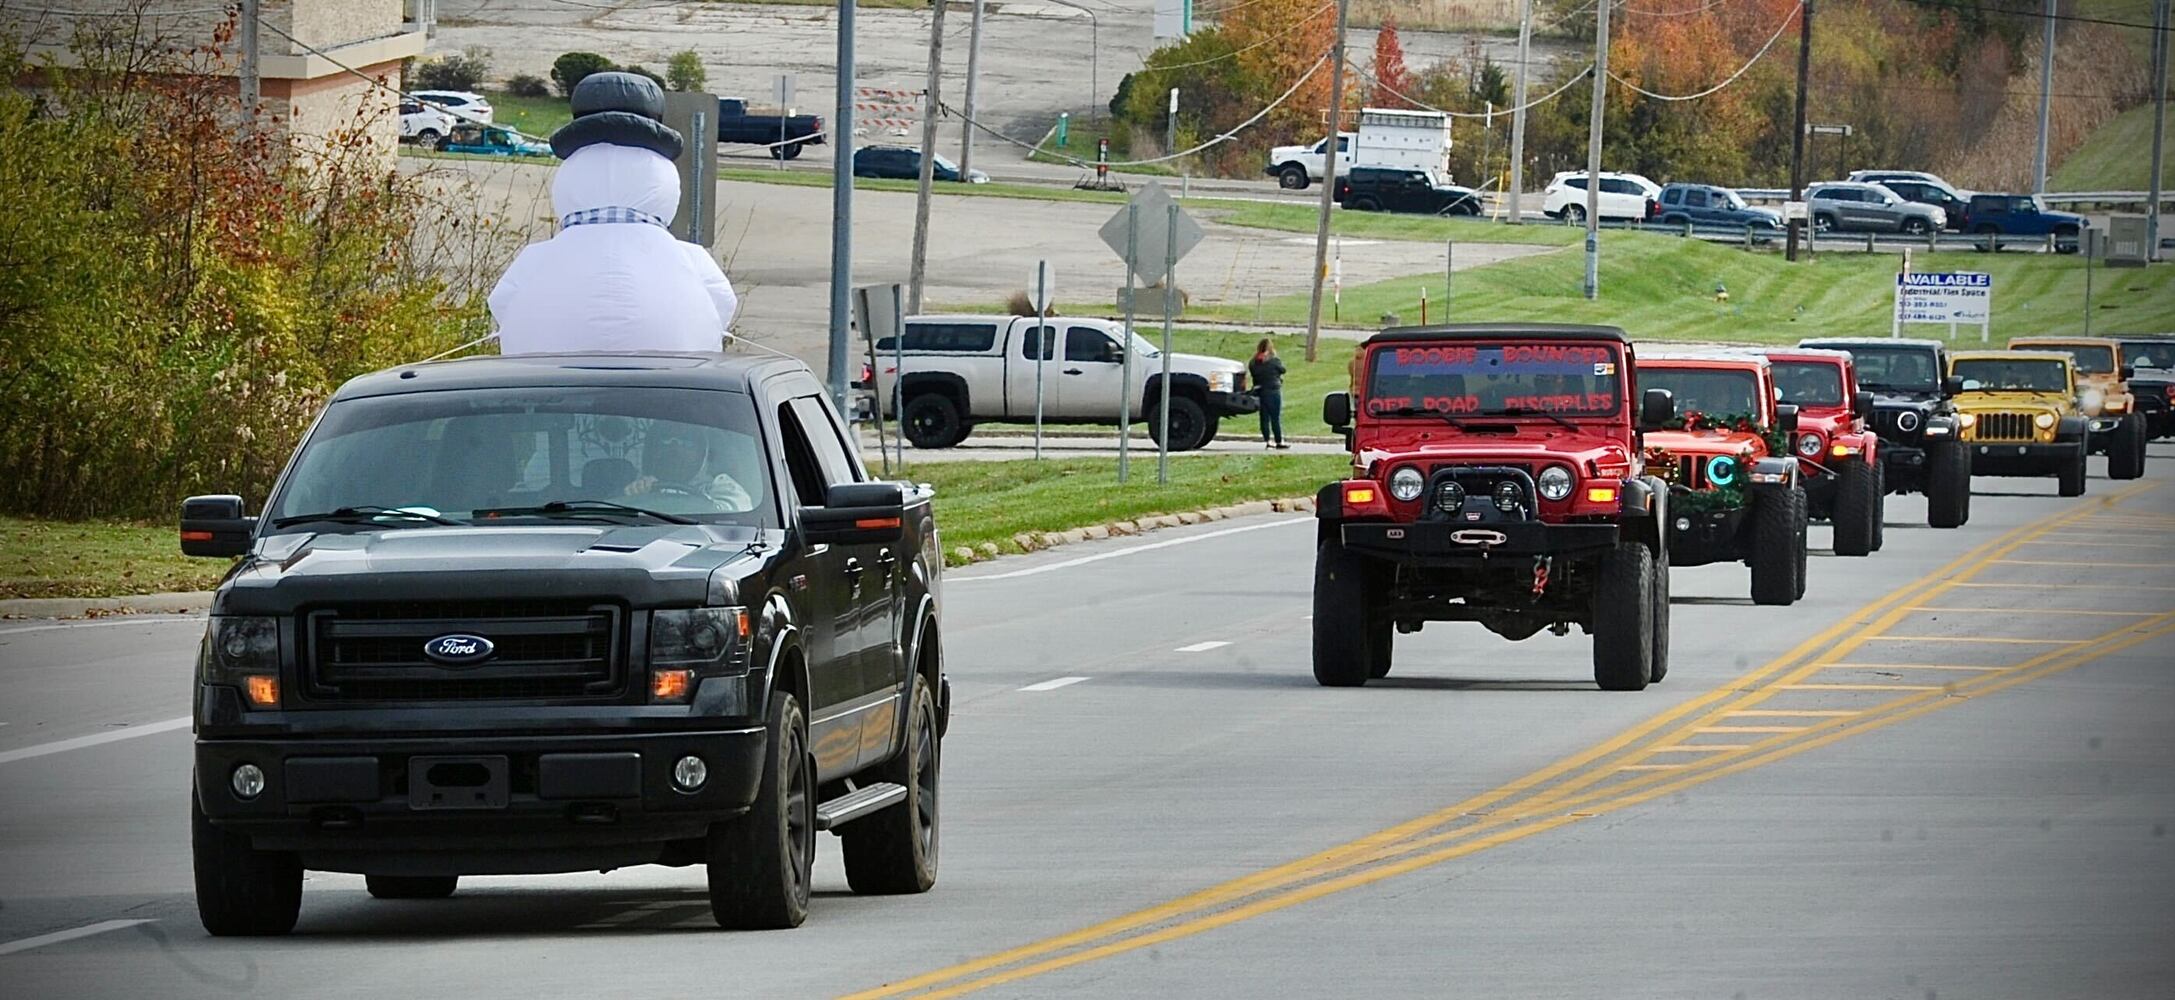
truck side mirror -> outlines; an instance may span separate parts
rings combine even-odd
[[[1676,406],[1672,391],[1653,387],[1644,391],[1641,396],[1638,420],[1639,430],[1658,430],[1676,417]]]
[[[1964,380],[1960,377],[1951,375],[1942,380],[1941,389],[1944,397],[1953,397],[1959,395],[1965,391]]]
[[[1325,394],[1323,401],[1323,421],[1332,431],[1340,434],[1349,430],[1352,420],[1351,393],[1339,391]]]
[[[1857,419],[1868,420],[1872,417],[1874,407],[1871,397],[1859,392],[1854,397],[1852,410]]]
[[[245,517],[241,496],[228,494],[189,497],[182,504],[180,523],[180,547],[184,555],[202,557],[231,557],[243,555],[248,551],[257,521],[255,517]]]
[[[898,483],[848,483],[831,486],[826,490],[823,507],[799,507],[800,524],[810,544],[866,544],[896,542],[903,537],[904,491]]]
[[[2121,380],[2126,381],[2135,377],[2135,368],[2133,365],[2125,364],[2119,367],[2118,376]]]
[[[1785,433],[1794,433],[1797,429],[1798,423],[1799,409],[1795,404],[1777,404],[1775,408],[1777,429]]]

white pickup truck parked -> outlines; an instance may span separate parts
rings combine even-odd
[[[1132,383],[1124,382],[1123,324],[1094,319],[1050,317],[1041,337],[1036,337],[1037,318],[959,315],[908,317],[902,360],[891,337],[878,338],[874,369],[878,406],[891,415],[893,386],[904,384],[903,434],[916,448],[943,448],[959,444],[977,423],[1031,423],[1035,416],[1037,367],[1042,367],[1044,423],[1118,425],[1122,386],[1127,422],[1147,420],[1151,435],[1161,432],[1155,409],[1160,404],[1163,361],[1160,351],[1139,335],[1132,337]],[[1246,392],[1244,364],[1234,360],[1174,353],[1171,359],[1170,450],[1195,450],[1215,439],[1221,417],[1255,412],[1259,403]],[[1043,347],[1038,365],[1036,341]]]
[[[1360,113],[1357,132],[1341,132],[1338,141],[1338,175],[1347,177],[1355,167],[1377,167],[1425,171],[1444,178],[1450,177],[1449,153],[1452,147],[1449,119],[1444,113],[1405,109],[1363,108]],[[1325,138],[1310,145],[1283,146],[1272,149],[1264,173],[1276,177],[1282,189],[1303,189],[1323,178]]]

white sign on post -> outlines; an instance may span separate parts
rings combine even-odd
[[[1952,339],[1955,326],[1976,325],[1981,328],[1983,342],[1990,339],[1992,281],[1990,274],[1975,272],[1898,273],[1896,280],[1894,303],[1894,331],[1898,336],[1903,325],[1909,323],[1933,323],[1950,325]]]

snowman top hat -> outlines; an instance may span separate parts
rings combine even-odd
[[[646,149],[668,159],[677,159],[685,145],[681,134],[663,123],[664,97],[662,89],[653,79],[627,72],[612,71],[590,74],[578,83],[569,99],[574,118],[549,138],[553,151],[561,160],[590,145],[606,144]]]

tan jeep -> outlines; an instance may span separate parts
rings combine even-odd
[[[1972,456],[1972,475],[2015,476],[2057,475],[2061,497],[2079,496],[2085,491],[2088,421],[2076,408],[2077,387],[2070,354],[2058,351],[1986,350],[1952,353],[1950,359],[1951,383],[1959,390],[1954,399],[1961,435]]]
[[[2014,338],[2009,345],[2014,350],[2059,351],[2071,354],[2077,385],[2079,409],[2090,422],[2087,452],[2107,454],[2109,478],[2122,481],[2143,476],[2148,436],[2147,417],[2141,412],[2127,382],[2134,373],[2121,343],[2116,339],[2076,336]]]

